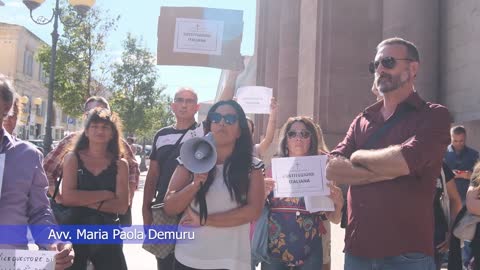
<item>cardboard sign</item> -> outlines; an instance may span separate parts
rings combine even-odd
[[[244,11],[195,7],[161,7],[158,23],[157,64],[162,65],[172,65],[201,66],[235,70],[240,70],[243,66],[243,60],[240,53],[243,29],[243,12]]]
[[[334,211],[335,209],[334,203],[333,200],[326,196],[306,196],[308,197],[304,197],[305,206],[306,210],[312,213],[318,212],[321,211]]]

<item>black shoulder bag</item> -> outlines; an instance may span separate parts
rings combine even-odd
[[[384,123],[382,127],[381,127],[372,134],[361,149],[371,149],[378,141],[381,138],[394,126],[407,115],[407,113],[411,111],[411,107],[408,105],[404,105],[400,107],[399,112],[395,114]],[[347,193],[349,186],[343,185],[342,189],[344,198],[344,205],[342,209],[342,213],[341,228],[346,228],[347,224]]]
[[[62,175],[60,175],[59,179],[56,181],[54,193],[50,199],[50,205],[53,213],[58,224],[62,225],[65,224],[71,224],[71,220],[73,216],[73,212],[71,207],[67,207],[61,204],[56,202],[55,199],[59,191],[59,187],[61,183],[62,179]]]

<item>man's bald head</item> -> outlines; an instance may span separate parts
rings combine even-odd
[[[180,94],[184,92],[188,92],[192,94],[195,98],[195,102],[198,102],[198,96],[195,90],[191,88],[187,87],[182,87],[180,88],[179,88],[176,92],[174,96],[174,99],[176,99]]]

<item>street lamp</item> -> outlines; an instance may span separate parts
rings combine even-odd
[[[44,142],[43,140],[45,153],[51,152],[52,136],[52,127],[53,107],[54,87],[55,75],[56,55],[58,36],[58,21],[62,11],[59,6],[59,0],[56,0],[55,7],[52,15],[50,19],[42,16],[35,18],[33,16],[33,10],[40,6],[45,0],[23,0],[24,5],[30,10],[30,17],[36,24],[45,25],[53,21],[52,42],[51,51],[51,55],[48,90],[47,111]],[[94,0],[69,0],[69,2],[76,10],[80,15],[84,15],[96,1]]]

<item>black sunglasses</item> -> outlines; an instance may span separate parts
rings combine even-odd
[[[381,63],[383,67],[387,68],[388,69],[393,69],[398,61],[401,60],[410,61],[414,61],[413,59],[405,58],[396,58],[388,56],[379,60],[373,61],[369,63],[369,72],[372,74],[374,74],[380,64]]]
[[[299,132],[295,131],[291,130],[293,131],[288,131],[287,134],[288,138],[290,139],[298,137],[306,139],[310,137],[311,136],[311,132],[307,130],[303,130]]]
[[[210,112],[208,115],[208,119],[212,122],[217,124],[221,122],[221,121],[223,117],[225,124],[230,125],[232,125],[236,123],[238,119],[238,118],[236,114],[227,114],[223,115],[217,112]]]

